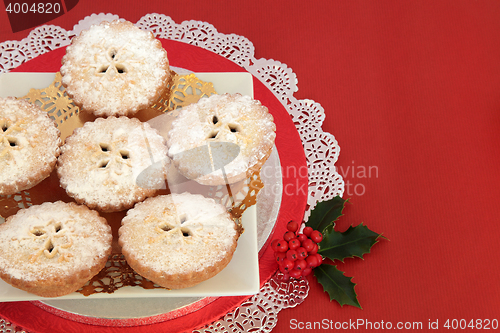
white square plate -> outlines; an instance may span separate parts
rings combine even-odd
[[[151,289],[147,290],[140,287],[127,287],[121,288],[112,294],[98,293],[86,297],[79,293],[73,293],[56,299],[61,299],[136,298],[161,297],[189,297],[249,295],[256,294],[260,288],[258,254],[258,241],[256,205],[246,210],[242,217],[242,223],[245,231],[238,240],[238,246],[231,261],[227,267],[216,276],[193,287],[177,290]],[[21,97],[27,94],[31,88],[40,89],[47,87],[54,81],[55,73],[6,73],[0,75],[0,97],[14,96]],[[203,81],[212,82],[217,93],[238,93],[253,96],[253,86],[252,75],[248,73],[196,73],[197,77]],[[15,288],[0,279],[0,301],[48,300]]]

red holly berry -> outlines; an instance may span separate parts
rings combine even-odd
[[[308,265],[308,267],[313,268],[318,267],[320,263],[315,255],[310,255],[312,256],[309,256],[305,259]]]
[[[285,252],[287,251],[289,246],[288,247],[288,242],[287,242],[285,240],[281,240],[276,243],[277,251],[278,252]]]
[[[301,277],[302,276],[302,272],[295,269],[293,269],[288,273],[290,277],[297,279]]]
[[[302,232],[302,233],[308,237],[310,236],[313,231],[313,228],[308,226],[304,228]]]
[[[299,224],[295,221],[291,220],[293,221],[289,221],[287,225],[287,230],[288,230],[295,233],[298,229],[299,228]]]
[[[271,247],[274,252],[278,252],[278,250],[277,243],[281,240],[277,239],[274,239],[271,243]]]
[[[323,235],[317,230],[313,230],[315,231],[312,231],[309,237],[316,243],[320,243],[322,241],[323,237]]]
[[[301,244],[298,239],[295,238],[291,240],[288,243],[288,248],[291,249],[295,250],[299,247],[300,247]]]
[[[303,271],[302,270],[308,267],[307,262],[303,259],[299,259],[294,262],[294,269],[299,271]]]
[[[286,252],[286,256],[288,260],[294,261],[298,259],[298,254],[296,250],[290,249]]]
[[[281,271],[281,268],[283,273],[287,273],[293,269],[294,267],[294,262],[292,261],[287,258],[286,258],[281,262],[280,269]]]
[[[308,252],[313,250],[315,244],[311,239],[307,239],[303,242],[302,243],[302,247]]]
[[[317,254],[313,254],[313,256],[316,256],[318,262],[318,266],[322,264],[323,258],[319,253],[315,253]]]
[[[278,264],[279,264],[286,258],[286,254],[282,252],[276,252],[275,255],[275,259]]]
[[[302,271],[302,276],[305,277],[311,274],[312,270],[312,268],[308,267],[307,267],[303,270]]]
[[[305,235],[301,233],[302,234],[298,234],[296,238],[302,243],[302,242],[307,239],[309,238]]]
[[[312,250],[308,251],[308,254],[313,254],[318,253],[316,252],[320,249],[319,248],[318,244],[315,243],[313,246]]]
[[[307,258],[308,254],[308,252],[304,249],[306,248],[300,247],[295,251],[297,251],[298,257],[298,259],[303,259]]]
[[[290,231],[289,231],[284,234],[283,239],[288,242],[291,240],[296,238],[296,236],[294,232]]]

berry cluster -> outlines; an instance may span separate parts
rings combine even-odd
[[[317,253],[319,248],[318,245],[323,239],[323,235],[318,230],[314,230],[310,227],[305,227],[301,233],[297,233],[300,225],[295,221],[290,221],[287,225],[287,230],[282,239],[276,239],[272,241],[271,246],[275,254],[275,258],[279,266],[280,271],[284,274],[284,279],[288,279],[289,277],[296,278],[304,277],[310,274],[313,268],[321,265],[323,259],[321,255]]]

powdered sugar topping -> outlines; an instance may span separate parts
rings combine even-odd
[[[40,281],[57,278],[63,279],[68,276],[92,266],[94,262],[100,261],[108,255],[111,244],[111,229],[102,218],[85,207],[61,202],[52,203],[48,202],[41,205],[31,207],[20,211],[0,226],[0,269],[14,278],[29,281]]]
[[[40,172],[47,173],[40,180],[48,176],[59,154],[59,147],[61,143],[59,136],[60,132],[48,115],[37,107],[23,100],[17,100],[13,98],[8,98],[4,99],[0,98],[0,193],[2,193],[2,187],[15,186],[14,184],[25,181],[31,177],[35,178]]]
[[[143,123],[136,119],[110,117],[105,119],[100,117],[93,122],[88,122],[81,128],[77,129],[73,135],[68,137],[61,156],[59,160],[58,173],[61,179],[61,183],[72,196],[83,200],[91,206],[103,207],[109,205],[118,205],[122,202],[133,202],[143,199],[145,194],[165,186],[165,174],[169,161],[166,155],[167,150],[162,137],[146,123]]]
[[[227,255],[227,251],[233,248],[237,231],[235,223],[223,206],[208,198],[198,195],[184,193],[150,198],[143,202],[136,205],[134,209],[128,211],[127,216],[123,219],[120,231],[120,241],[123,246],[124,252],[130,253],[137,261],[157,272],[164,272],[172,274],[201,271],[215,264]]]
[[[114,21],[92,26],[89,30],[83,31],[68,48],[61,67],[62,81],[73,100],[85,110],[89,110],[98,115],[128,115],[148,106],[163,90],[170,75],[169,64],[166,51],[161,47],[161,43],[149,32],[141,30],[129,22]]]
[[[184,176],[198,181],[203,184],[208,178],[223,178],[222,166],[227,177],[230,178],[242,174],[244,179],[246,171],[257,163],[269,153],[273,146],[276,134],[273,119],[267,108],[258,101],[248,96],[224,94],[225,95],[215,95],[202,99],[197,103],[183,108],[174,122],[168,136],[169,155]],[[206,155],[198,153],[204,149],[207,151]]]

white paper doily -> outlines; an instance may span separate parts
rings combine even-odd
[[[325,118],[325,112],[320,104],[312,100],[298,100],[292,95],[298,90],[296,75],[287,65],[272,59],[255,59],[254,54],[254,46],[247,38],[233,34],[224,34],[219,32],[209,23],[197,21],[187,21],[177,24],[168,16],[161,14],[149,14],[142,17],[135,25],[142,29],[150,31],[158,38],[169,39],[179,41],[209,50],[234,62],[260,80],[280,101],[291,116],[303,144],[307,162],[309,182],[308,187],[308,208],[303,219],[307,220],[311,209],[320,201],[328,200],[338,195],[342,197],[344,190],[344,181],[334,166],[340,153],[340,148],[334,136],[322,130],[322,124]],[[309,287],[306,279],[284,283],[274,276],[262,287],[259,293],[241,304],[236,310],[225,315],[222,319],[193,332],[207,333],[212,332],[269,332],[276,326],[278,313],[283,309],[293,307],[301,303],[307,296]],[[43,25],[32,30],[28,36],[20,41],[7,41],[0,43],[0,75],[40,55],[70,44],[71,38],[92,25],[105,20],[122,19],[116,15],[100,13],[89,16],[77,23],[71,31],[52,25]],[[25,332],[7,321],[0,318],[0,333]]]

